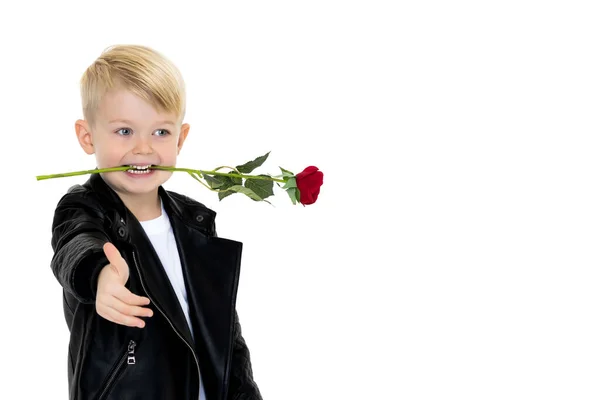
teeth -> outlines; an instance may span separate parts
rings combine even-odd
[[[150,169],[151,165],[140,166],[130,165],[130,169],[126,171],[134,174],[145,174],[150,173]]]

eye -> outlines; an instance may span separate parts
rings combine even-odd
[[[121,131],[125,131],[123,130],[127,131],[131,129],[128,128],[122,128],[116,131],[118,133]],[[121,135],[123,136],[130,135],[128,134],[123,134],[125,135]]]
[[[155,132],[158,132],[162,131],[165,133],[162,135],[157,135],[160,136],[165,136],[170,135],[170,132],[168,130],[164,129],[160,129]]]

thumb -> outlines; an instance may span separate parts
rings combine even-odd
[[[114,266],[119,275],[122,279],[123,284],[125,284],[129,277],[129,269],[127,264],[116,247],[112,243],[106,242],[103,247],[104,252],[110,264]]]

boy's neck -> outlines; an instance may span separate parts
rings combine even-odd
[[[157,192],[146,196],[140,196],[130,197],[119,194],[119,196],[125,205],[130,211],[140,222],[154,219],[159,217],[162,214],[160,197]]]

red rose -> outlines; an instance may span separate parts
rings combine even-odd
[[[320,188],[323,183],[323,172],[314,166],[307,167],[301,172],[296,175],[296,184],[300,194],[300,203],[304,205],[312,204],[316,201],[320,191]]]

